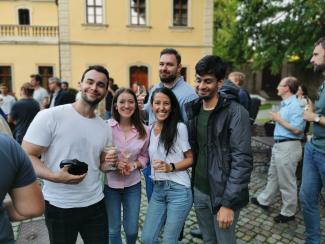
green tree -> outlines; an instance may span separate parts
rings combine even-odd
[[[231,33],[231,38],[227,40],[227,51],[226,58],[230,57],[233,62],[240,64],[247,62],[249,60],[253,60],[253,68],[260,69],[270,64],[273,73],[277,73],[280,69],[284,61],[288,60],[303,63],[306,65],[311,55],[314,43],[317,39],[325,34],[325,0],[238,0],[237,6],[236,21],[233,25],[234,29]],[[215,45],[219,45],[218,36],[215,40]],[[219,29],[217,33],[222,32]]]

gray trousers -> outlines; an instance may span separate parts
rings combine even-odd
[[[268,177],[267,184],[264,190],[258,195],[257,199],[260,204],[270,206],[273,202],[275,198],[277,193],[280,192],[282,201],[281,215],[287,216],[291,216],[295,215],[297,206],[297,188],[296,175],[295,175],[298,162],[301,160],[302,154],[302,147],[300,141],[288,141],[274,144],[272,149],[272,153],[270,165],[268,173]]]
[[[212,211],[210,196],[200,191],[194,187],[194,205],[198,223],[200,229],[202,233],[203,239],[205,244],[217,244],[215,243],[224,244],[235,244],[236,242],[235,229],[237,221],[239,216],[240,210],[236,210],[234,213],[234,220],[231,226],[227,229],[220,229],[215,216]]]

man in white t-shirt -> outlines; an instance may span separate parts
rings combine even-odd
[[[42,79],[40,75],[38,74],[33,74],[30,76],[31,80],[32,81],[30,81],[33,86],[35,90],[34,91],[33,98],[37,101],[39,102],[41,109],[43,109],[47,107],[49,102],[49,95],[46,89],[41,86]]]
[[[9,94],[9,90],[7,85],[4,83],[2,84],[0,84],[0,94],[2,95],[1,100],[2,98],[1,106],[0,106],[3,111],[6,115],[7,116],[10,112],[13,105],[16,101],[15,97]]]
[[[96,65],[88,68],[83,75],[80,83],[81,99],[74,103],[55,107],[39,112],[31,124],[24,138],[22,146],[29,155],[38,176],[44,179],[44,186],[43,191],[46,202],[45,218],[51,243],[75,243],[79,232],[85,243],[108,243],[108,230],[99,167],[103,160],[102,153],[106,145],[110,143],[109,128],[102,119],[94,113],[98,103],[105,97],[107,91],[109,75],[107,70],[103,66]],[[66,159],[77,159],[88,164],[88,172],[81,175],[73,175],[68,172],[68,166],[60,169],[59,162]]]

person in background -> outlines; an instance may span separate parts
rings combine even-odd
[[[298,89],[299,83],[295,77],[285,77],[280,82],[277,88],[278,94],[282,99],[282,100],[279,112],[270,112],[271,118],[275,122],[274,139],[275,143],[272,148],[272,153],[268,176],[267,184],[264,190],[256,197],[251,198],[251,202],[261,208],[267,210],[273,203],[277,193],[281,194],[282,205],[280,213],[273,219],[277,223],[285,223],[294,220],[297,208],[297,187],[296,172],[297,166],[302,156],[302,146],[301,142],[304,135],[305,123],[303,119],[303,111],[295,95]]]
[[[20,94],[21,98],[19,101],[15,102],[9,115],[8,118],[9,123],[14,123],[15,125],[14,132],[13,130],[14,137],[19,144],[21,144],[24,136],[30,124],[36,115],[40,110],[39,103],[33,98],[34,88],[28,81],[21,86]]]
[[[61,89],[64,91],[69,91],[69,83],[66,81],[61,81]]]
[[[118,85],[114,84],[114,79],[110,77],[109,82],[109,86],[108,91],[105,98],[105,109],[104,118],[105,120],[109,119],[112,115],[111,113],[112,105],[113,96],[114,96],[116,90],[119,88]]]
[[[7,85],[5,83],[1,83],[3,84],[0,84],[0,93],[2,96],[2,101],[0,107],[6,116],[9,114],[13,105],[16,101],[15,97],[9,94],[9,90]]]
[[[37,102],[39,102],[41,110],[47,107],[48,107],[49,101],[49,95],[46,89],[41,86],[42,81],[42,77],[38,74],[32,74],[31,76],[30,74],[31,81],[30,81],[34,88],[34,92],[33,97]]]
[[[109,243],[122,244],[121,235],[121,217],[122,219],[121,205],[123,208],[123,226],[127,244],[135,244],[138,236],[139,218],[141,199],[141,175],[140,170],[146,166],[148,159],[149,129],[142,123],[135,93],[130,89],[122,88],[117,90],[113,98],[112,118],[107,121],[112,130],[113,144],[119,153],[119,159],[116,164],[117,170],[107,171],[107,181],[104,188],[106,209],[109,226],[108,231]],[[103,164],[101,169],[105,171],[105,165]]]
[[[0,133],[0,170],[2,173],[0,179],[0,243],[7,243],[14,244],[15,242],[12,227],[10,221],[21,221],[25,219],[36,217],[42,215],[44,211],[44,201],[40,186],[39,185],[36,180],[36,176],[31,163],[25,152],[21,149],[20,145],[11,138],[4,134]],[[9,194],[10,198],[6,199],[6,194]]]
[[[142,232],[142,243],[146,244],[157,243],[161,229],[163,229],[163,243],[176,244],[180,235],[183,226],[192,206],[192,195],[190,177],[187,170],[192,164],[192,154],[190,146],[188,142],[188,135],[186,126],[182,121],[179,104],[175,95],[172,90],[165,87],[161,87],[156,89],[153,93],[150,101],[152,108],[156,120],[151,129],[149,151],[151,170],[151,176],[154,182],[153,192],[150,200]]]
[[[62,105],[71,103],[75,102],[75,95],[71,93],[68,91],[64,91],[61,87],[61,82],[59,78],[55,77],[50,77],[49,80],[49,89],[51,94],[50,95],[49,106],[47,107],[52,107]]]
[[[308,92],[307,87],[303,85],[299,85],[297,92],[296,91],[296,96],[301,106],[304,110],[313,109],[313,104],[311,100],[308,96]]]
[[[319,88],[317,97],[315,101],[315,110],[309,109],[305,111],[303,116],[305,121],[313,123],[312,130],[312,138],[305,145],[303,164],[302,181],[300,192],[300,202],[301,202],[306,230],[306,244],[321,243],[320,211],[319,201],[322,188],[324,189],[325,183],[325,79]],[[314,67],[314,71],[321,74],[325,78],[325,37],[321,37],[315,44],[311,60],[310,62]]]
[[[232,72],[228,75],[228,79],[236,85],[239,89],[239,98],[240,104],[244,106],[248,112],[250,110],[251,102],[250,94],[249,93],[243,86],[246,77],[245,74],[244,74],[240,72]]]

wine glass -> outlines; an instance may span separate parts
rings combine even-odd
[[[116,146],[112,145],[107,145],[104,150],[105,152],[105,153],[113,155],[111,154],[117,154],[118,151]],[[109,163],[107,169],[105,170],[110,171],[117,170],[115,163]]]

